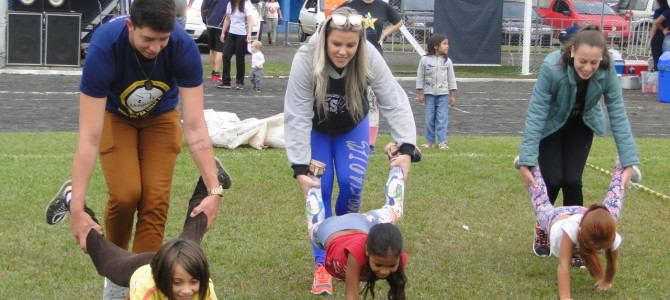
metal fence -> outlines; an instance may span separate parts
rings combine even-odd
[[[652,20],[648,18],[626,20],[625,26],[612,26],[606,23],[599,25],[603,30],[608,44],[608,48],[619,51],[626,60],[646,61],[650,60],[649,35]],[[552,51],[559,49],[560,45],[559,39],[562,29],[578,22],[577,21],[565,19],[558,20],[544,19],[542,24],[532,24],[530,58],[530,71],[533,73],[537,72],[545,56]],[[501,34],[501,65],[506,66],[517,66],[521,72],[523,46],[523,37],[521,28],[516,29],[504,28]],[[384,52],[416,52],[410,43],[400,31],[396,31],[384,41]],[[433,32],[433,28],[425,26],[407,26],[408,31],[425,50],[427,40]],[[298,23],[289,22],[284,25],[283,36],[286,45],[297,45],[301,43],[298,33]]]

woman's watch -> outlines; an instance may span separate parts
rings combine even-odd
[[[223,196],[223,189],[222,185],[217,185],[219,186],[214,187],[208,191],[208,196],[215,195],[217,195],[221,197]]]

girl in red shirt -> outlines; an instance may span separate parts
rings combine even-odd
[[[390,287],[388,299],[405,299],[405,286],[407,279],[405,272],[405,268],[408,258],[407,253],[403,251],[403,239],[401,233],[395,225],[402,219],[405,177],[400,166],[394,166],[392,158],[392,167],[386,184],[385,193],[386,203],[382,208],[363,213],[352,213],[324,219],[324,206],[319,187],[310,188],[306,202],[306,210],[308,229],[311,240],[316,246],[326,250],[325,267],[329,274],[345,281],[345,299],[359,299],[359,281],[367,282],[362,293],[365,299],[369,292],[373,299],[375,295],[375,282],[379,279],[386,279]],[[313,160],[309,169],[314,179],[318,180],[319,175],[323,172],[323,164]],[[387,146],[387,151],[397,152],[397,145]]]

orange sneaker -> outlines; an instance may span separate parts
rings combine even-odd
[[[332,295],[333,293],[332,277],[327,271],[324,266],[318,265],[315,270],[313,274],[314,277],[312,286],[311,293],[317,295],[325,294]]]

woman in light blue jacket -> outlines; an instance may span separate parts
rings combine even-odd
[[[604,36],[596,27],[588,26],[579,32],[558,51],[549,54],[544,60],[528,106],[525,123],[524,135],[517,164],[525,184],[536,184],[529,168],[540,165],[552,206],[558,195],[559,190],[563,190],[563,206],[583,206],[582,183],[582,174],[591,146],[594,134],[604,135],[606,131],[606,121],[599,102],[602,97],[606,106],[612,131],[622,166],[626,168],[621,179],[625,187],[632,175],[632,166],[639,164],[638,154],[624,106],[620,83],[609,57]],[[536,255],[545,256],[549,254],[549,247],[546,235],[536,224],[536,233],[533,249]]]

